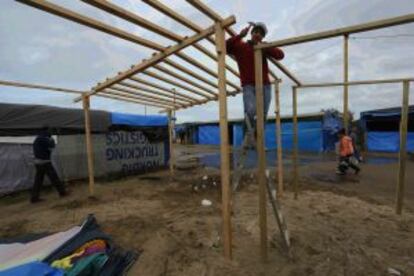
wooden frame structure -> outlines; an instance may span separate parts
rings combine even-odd
[[[223,244],[225,257],[231,259],[232,255],[231,208],[230,169],[228,135],[227,97],[241,92],[240,86],[226,79],[227,72],[238,77],[237,71],[231,65],[226,63],[225,31],[232,35],[236,34],[231,25],[235,23],[235,16],[223,18],[199,0],[185,0],[191,5],[212,20],[213,24],[206,28],[201,27],[157,0],[141,0],[147,4],[193,32],[188,36],[181,36],[116,5],[105,0],[80,0],[85,3],[173,41],[173,45],[165,46],[138,36],[45,0],[16,0],[16,1],[116,37],[156,51],[152,56],[137,63],[117,74],[100,82],[79,97],[75,98],[75,102],[83,101],[85,113],[85,124],[89,124],[89,104],[91,96],[99,96],[141,104],[159,108],[168,113],[170,119],[169,132],[171,137],[172,129],[172,111],[187,108],[213,101],[219,100],[220,131],[221,137],[220,151],[221,157],[222,207],[223,225]],[[269,47],[284,46],[364,31],[413,22],[414,14],[406,16],[299,37],[259,45],[255,47],[256,87],[257,99],[263,94],[261,63],[262,50]],[[266,260],[267,254],[266,197],[264,140],[263,101],[257,100],[258,123],[258,137],[257,142],[259,158],[258,176],[260,189],[259,194],[261,241],[261,256]],[[283,172],[281,163],[282,159],[280,123],[279,78],[271,70],[272,79],[276,82],[276,102],[277,130],[279,174],[277,187],[280,195],[283,190]],[[90,194],[94,193],[93,161],[89,127],[86,127]],[[305,87],[288,69],[275,60],[271,60],[272,64],[297,85],[294,89]],[[152,81],[140,78],[137,73],[181,89],[172,93],[171,89]],[[217,72],[200,62],[200,57],[206,57],[217,63]],[[181,51],[190,46],[195,48],[200,55],[191,56]],[[207,40],[215,47],[216,53],[212,52],[200,43],[201,40]],[[199,72],[187,69],[186,64],[196,68]],[[170,161],[170,168],[172,175],[174,168],[173,161]],[[170,151],[173,151],[173,143],[170,137]],[[295,146],[297,155],[297,129],[296,131]],[[171,58],[173,56],[181,61],[180,63]],[[297,119],[297,108],[293,117]],[[212,76],[217,82],[211,81]],[[350,84],[346,78],[345,84]],[[170,79],[179,79],[181,82]]]
[[[352,85],[361,85],[389,83],[403,83],[403,90],[402,113],[400,128],[400,140],[399,163],[396,197],[396,213],[401,215],[403,203],[405,179],[406,145],[408,119],[409,85],[414,79],[410,78],[379,80],[357,81],[352,82],[348,80],[349,70],[349,52],[348,41],[351,34],[385,28],[414,22],[414,14],[408,14],[408,15],[381,20],[368,23],[301,36],[267,43],[262,43],[255,46],[255,59],[262,57],[259,52],[267,48],[293,45],[313,41],[342,36],[344,37],[343,56],[343,82],[333,83],[301,84],[292,87],[292,103],[294,144],[293,151],[293,178],[294,199],[298,199],[298,148],[297,93],[298,89],[307,88],[343,86],[343,102],[344,124],[346,130],[348,129],[349,121],[348,115],[349,111],[348,106],[348,87]],[[265,221],[266,213],[266,209],[260,208],[260,220],[265,222],[260,224],[261,230],[261,250],[264,261],[267,256],[267,230]],[[256,83],[256,91],[257,95],[262,95],[263,91],[263,87],[260,70],[257,66],[261,63],[255,61]],[[258,120],[257,125],[258,140],[264,138],[259,134],[264,132],[262,119],[259,115],[263,110],[258,108],[260,107],[259,98],[257,103]],[[260,187],[264,184],[263,180],[265,173],[264,169],[260,165],[263,161],[259,160],[258,177]],[[259,205],[262,206],[265,196],[260,188],[260,201]],[[258,157],[264,156],[264,147],[258,148]]]

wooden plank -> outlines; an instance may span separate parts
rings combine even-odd
[[[87,161],[88,167],[89,189],[89,197],[93,197],[95,193],[94,183],[95,185],[94,178],[94,158],[92,140],[91,135],[91,131],[90,124],[91,126],[90,117],[90,103],[89,96],[82,94],[85,123],[85,135],[86,141]]]
[[[266,195],[266,157],[264,139],[264,105],[263,98],[264,100],[263,83],[263,72],[262,68],[263,58],[261,50],[256,50],[254,54],[255,68],[255,79],[256,87],[255,85],[256,99],[256,110],[257,144],[258,161],[257,178],[259,186],[259,213],[260,235],[260,250],[262,261],[267,261],[267,226]]]
[[[345,85],[343,87],[343,120],[344,126],[346,133],[348,133],[349,121],[349,110],[348,105],[349,101],[348,90],[348,86],[347,84],[349,80],[348,78],[349,68],[349,59],[348,55],[349,49],[349,35],[345,34],[347,35],[344,35],[343,56],[343,76]]]
[[[406,24],[414,22],[414,13],[405,15],[386,19],[384,19],[370,22],[346,27],[342,28],[334,29],[326,31],[313,33],[309,34],[281,40],[259,44],[260,45],[255,46],[256,49],[263,49],[268,48],[285,46],[319,40],[341,36],[348,34],[352,34],[361,32],[365,32],[380,29],[398,25]]]
[[[169,124],[169,152],[170,156],[169,161],[170,177],[173,178],[174,176],[174,169],[175,165],[174,150],[173,134],[174,126],[174,120],[172,115],[172,111],[171,108],[168,112]]]
[[[176,87],[180,87],[182,89],[194,94],[198,95],[202,97],[210,100],[215,99],[211,96],[205,95],[202,91],[196,90],[186,85],[182,84],[170,79],[164,77],[154,72],[148,70],[141,73],[159,80],[170,84]]]
[[[190,70],[176,62],[170,59],[165,59],[163,62],[171,66],[176,69],[181,71],[203,82],[209,85],[214,88],[218,89],[218,85],[214,82],[198,74],[191,70]]]
[[[220,137],[221,178],[222,196],[223,237],[224,255],[226,259],[232,259],[232,240],[231,217],[231,203],[230,170],[230,159],[229,140],[228,127],[227,104],[226,77],[226,73],[224,68],[225,64],[226,49],[225,44],[225,36],[222,24],[216,23],[215,27],[216,39],[216,47],[218,59],[218,69],[219,77],[218,81],[219,91],[219,97]]]
[[[143,99],[157,103],[163,103],[171,106],[178,107],[183,105],[178,104],[174,105],[174,102],[171,100],[169,100],[154,96],[143,93],[136,90],[133,90],[120,87],[116,86],[113,86],[108,89],[114,90],[125,93],[131,96],[136,97],[142,97]]]
[[[202,2],[198,0],[185,0],[206,15],[211,19],[215,21],[221,21],[222,17],[212,9]],[[300,83],[296,77],[285,67],[280,63],[273,59],[270,59],[271,64],[272,63],[280,69],[288,77],[298,85],[300,85]],[[234,36],[238,34],[229,26],[226,29],[230,35]],[[274,79],[277,80],[278,78],[274,72],[273,71],[269,71],[269,72]]]
[[[307,88],[314,88],[331,87],[349,85],[347,86],[366,85],[386,84],[391,83],[400,83],[406,81],[413,82],[414,78],[401,78],[397,79],[393,79],[373,80],[369,80],[353,81],[345,83],[343,82],[323,83],[303,84],[298,87],[302,89]]]
[[[283,165],[282,138],[281,140],[282,134],[281,124],[280,103],[280,82],[276,82],[275,85],[275,106],[276,124],[275,122],[276,130],[277,153],[277,170],[278,174],[277,181],[277,193],[278,197],[284,196],[283,195],[284,190],[283,169]]]
[[[152,67],[158,70],[175,78],[185,82],[190,85],[195,87],[203,91],[204,91],[213,96],[217,96],[217,94],[208,88],[195,82],[195,81],[189,79],[177,73],[172,71],[165,67],[159,64],[157,64]]]
[[[139,64],[133,66],[128,70],[121,73],[114,77],[109,79],[95,87],[94,87],[93,91],[89,92],[89,95],[93,95],[106,88],[114,84],[145,70],[151,66],[158,63],[167,57],[181,50],[190,45],[191,45],[208,36],[214,32],[214,26],[212,26],[193,36],[189,37],[182,42],[178,44],[168,48],[164,51],[161,52],[154,55],[149,59],[144,61]],[[222,21],[221,23],[223,27],[228,26],[235,23],[235,17],[229,17]],[[75,102],[79,101],[78,97]]]
[[[104,92],[106,90],[102,91],[98,94],[95,96],[106,98],[115,100],[120,101],[126,102],[139,104],[145,106],[149,106],[159,108],[168,108],[168,107],[161,105],[150,103],[138,100],[123,96],[119,96]]]
[[[406,169],[407,151],[406,147],[407,143],[408,116],[409,106],[409,98],[410,86],[408,81],[403,81],[403,96],[401,116],[400,127],[400,144],[399,157],[398,178],[396,200],[396,213],[400,215],[402,214],[403,203],[405,190],[406,174]]]
[[[158,84],[138,77],[131,77],[128,79],[138,83],[143,84],[150,87],[159,89],[160,90],[166,93],[168,93],[172,94],[172,92],[166,87]],[[187,99],[193,103],[195,103],[199,101],[200,100],[182,93],[178,92],[176,92],[176,94],[183,98]]]
[[[146,39],[137,36],[117,28],[111,26],[89,17],[80,14],[72,11],[63,7],[49,2],[45,0],[16,0],[16,1],[33,7],[64,18],[76,23],[89,27],[120,38],[155,50],[162,51],[166,48],[158,44]]]
[[[156,104],[164,107],[170,109],[174,108],[175,107],[171,105],[164,102],[148,99],[148,98],[136,95],[132,95],[129,93],[121,92],[114,90],[110,88],[108,88],[103,91],[106,93],[106,94],[118,96],[131,99],[138,100],[144,103],[152,104]]]
[[[293,121],[293,180],[294,194],[294,198],[297,199],[298,197],[298,126],[297,105],[297,88],[293,86],[292,91],[292,99]]]
[[[156,33],[167,38],[172,40],[176,42],[182,42],[185,38],[154,23],[140,16],[112,3],[108,1],[100,0],[80,0],[105,11],[120,18],[124,19],[134,24]],[[193,46],[194,47],[212,59],[212,60],[217,61],[217,56],[206,48],[200,44],[195,43]],[[227,65],[226,66],[227,69],[238,77],[239,77],[238,72],[234,70],[231,66]]]
[[[0,80],[0,85],[16,87],[21,87],[26,88],[37,89],[54,91],[61,92],[69,93],[82,94],[86,92],[84,91],[77,90],[62,88],[56,87],[43,85],[33,84],[18,82],[8,81],[4,81]]]
[[[136,85],[128,83],[123,81],[123,82],[118,83],[117,85],[126,87],[130,88],[134,90],[143,91],[154,94],[159,95],[168,99],[176,98],[174,99],[180,104],[192,103],[192,101],[190,101],[184,98],[183,100],[181,97],[174,97],[174,95],[171,95],[158,90],[151,89],[140,85]]]
[[[142,1],[169,17],[173,19],[177,22],[190,29],[198,33],[202,31],[204,29],[185,17],[179,14],[171,8],[157,0],[142,0]],[[226,79],[227,84],[238,90],[240,89],[237,85],[227,80]],[[209,36],[205,38],[214,45],[215,45],[215,40],[210,36]]]

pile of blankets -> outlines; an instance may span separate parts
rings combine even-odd
[[[138,259],[139,253],[132,251],[126,251],[114,244],[111,237],[100,230],[98,223],[93,215],[89,215],[80,226],[75,226],[65,231],[52,234],[34,234],[12,239],[0,240],[0,276],[11,275],[27,276],[31,275],[60,276],[66,275],[69,276],[104,275],[102,276],[119,275],[124,275],[135,261]]]

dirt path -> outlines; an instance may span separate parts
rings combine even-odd
[[[11,214],[3,217],[0,223],[0,237],[31,232],[60,231],[78,223],[89,213],[94,213],[105,231],[109,233],[124,247],[143,251],[139,260],[130,271],[130,275],[387,275],[387,269],[391,267],[407,275],[414,275],[414,214],[408,210],[402,217],[394,215],[393,205],[385,201],[369,200],[368,187],[348,181],[341,184],[342,190],[357,184],[363,195],[343,192],[335,186],[321,182],[317,185],[324,189],[306,189],[316,182],[307,183],[310,176],[302,174],[302,185],[305,189],[301,192],[299,200],[294,200],[289,190],[281,201],[292,239],[292,259],[287,258],[282,248],[274,217],[268,208],[269,238],[269,262],[262,264],[259,257],[258,188],[254,178],[245,177],[242,188],[234,197],[233,233],[234,237],[234,261],[226,261],[222,258],[220,186],[218,171],[199,169],[178,172],[176,181],[170,182],[167,171],[97,185],[98,200],[88,200],[86,184],[72,186],[73,193],[70,198],[59,200],[53,190],[44,194],[46,201],[38,205],[30,205],[25,195],[3,199],[0,203],[1,214]],[[209,207],[201,206],[201,199],[210,199],[213,204]]]

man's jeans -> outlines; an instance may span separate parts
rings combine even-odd
[[[249,120],[254,130],[256,127],[256,95],[255,86],[253,85],[246,85],[242,87],[243,93],[244,110],[245,114]],[[266,121],[267,115],[269,108],[271,100],[271,85],[269,84],[270,85],[265,85],[263,86],[264,108],[264,121]]]

